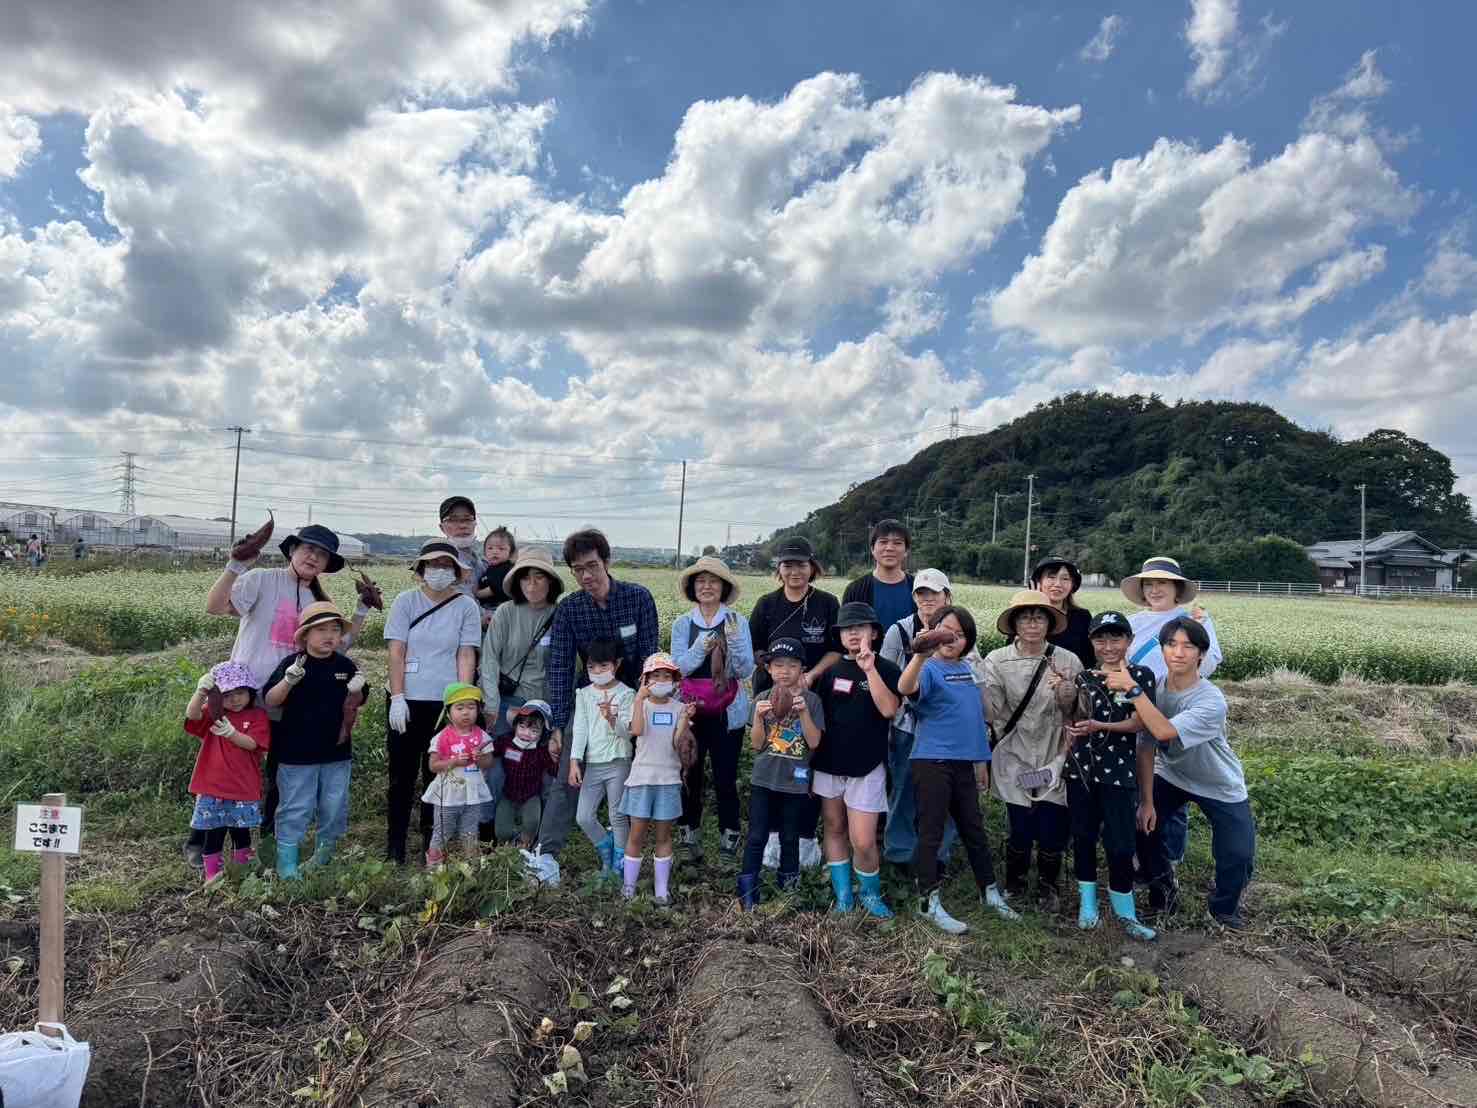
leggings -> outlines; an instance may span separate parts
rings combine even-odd
[[[1133,878],[1137,797],[1136,789],[1101,784],[1087,785],[1075,777],[1067,780],[1074,859],[1075,878],[1080,882],[1097,882],[1097,849],[1100,832],[1108,863],[1110,891],[1130,894],[1133,890]]]
[[[693,829],[700,828],[703,814],[706,762],[711,759],[713,785],[717,800],[719,828],[726,831],[738,831],[740,824],[740,811],[737,778],[743,728],[728,729],[726,715],[699,715],[694,716],[693,731],[697,749],[696,761],[684,778],[682,824]]]
[[[429,769],[429,748],[442,707],[441,701],[410,700],[407,730],[402,734],[387,727],[388,776],[387,797],[387,836],[389,853],[403,858],[413,809],[418,813],[418,826],[425,844],[429,845],[433,831],[433,805],[418,801],[418,789],[423,792],[434,776]]]
[[[203,854],[216,854],[222,852],[228,831],[235,850],[249,849],[251,842],[251,832],[249,828],[233,827],[229,828],[217,828],[201,832],[203,839]]]

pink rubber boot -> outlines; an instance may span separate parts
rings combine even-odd
[[[232,850],[232,863],[237,866],[247,866],[253,863],[256,859],[256,854],[253,848],[248,847]]]
[[[209,885],[217,882],[224,877],[223,860],[223,853],[218,852],[202,855],[204,870],[204,884]]]

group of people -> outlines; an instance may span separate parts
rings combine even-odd
[[[1209,909],[1220,923],[1237,927],[1256,842],[1241,766],[1227,740],[1225,699],[1208,679],[1222,658],[1213,623],[1174,561],[1155,557],[1120,587],[1138,611],[1088,613],[1077,600],[1082,575],[1068,558],[1046,557],[995,622],[1007,644],[980,657],[975,620],[938,569],[906,570],[912,537],[899,521],[877,523],[869,538],[875,566],[837,597],[815,587],[823,570],[804,537],[782,538],[772,551],[778,587],[757,600],[747,620],[735,608],[742,584],[720,559],[705,556],[678,574],[677,590],[690,607],[675,618],[664,653],[655,600],[645,587],[611,576],[609,542],[593,528],[570,534],[560,554],[577,587],[568,594],[548,550],[519,547],[504,527],[477,543],[476,505],[456,495],[440,504],[441,537],[423,545],[412,565],[417,582],[388,607],[386,858],[406,862],[413,815],[428,866],[496,839],[558,858],[576,825],[592,842],[603,874],[636,896],[646,846],[652,847],[654,900],[667,904],[676,850],[700,864],[707,789],[713,787],[719,855],[737,864],[736,898],[747,909],[759,903],[763,864],[775,866],[781,890],[797,883],[803,865],[826,863],[837,909],[890,917],[879,873],[884,858],[911,873],[921,915],[947,933],[967,929],[939,899],[954,844],[961,841],[984,906],[1010,920],[1030,895],[1047,911],[1061,907],[1060,872],[1070,842],[1082,928],[1098,927],[1097,856],[1102,841],[1113,913],[1132,937],[1155,937],[1135,911],[1135,879],[1149,884],[1148,917],[1175,909],[1190,803],[1210,820],[1216,876]],[[370,693],[349,654],[379,593],[361,574],[357,610],[346,616],[329,601],[318,578],[344,567],[333,531],[311,524],[281,542],[286,566],[268,569],[233,560],[209,592],[207,611],[240,620],[231,658],[206,674],[186,710],[186,729],[202,740],[191,789],[197,797],[188,852],[217,881],[229,833],[236,864],[251,862],[250,830],[265,824],[275,834],[278,874],[293,879],[302,864],[327,862],[346,827],[354,718]],[[1007,807],[1004,881],[998,881],[979,801],[984,791]],[[742,823],[738,774],[746,732],[752,754],[746,833]],[[311,823],[318,824],[313,859],[298,856]]]

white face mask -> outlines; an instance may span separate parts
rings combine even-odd
[[[450,540],[454,546],[461,550],[466,550],[472,548],[475,544],[475,536],[470,534],[469,535],[452,537]]]
[[[661,698],[669,697],[674,691],[674,683],[670,681],[659,681],[649,683],[648,688],[652,695]]]
[[[434,591],[442,591],[452,586],[457,580],[456,570],[442,568],[428,568],[423,573],[423,579],[426,585]]]
[[[592,684],[602,687],[611,683],[615,679],[615,674],[613,670],[605,670],[597,672],[589,672],[589,678]]]

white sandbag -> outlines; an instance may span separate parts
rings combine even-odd
[[[62,1024],[37,1024],[35,1031],[0,1034],[0,1105],[4,1108],[78,1108],[90,1063],[90,1047],[88,1043],[75,1041]],[[42,1033],[42,1026],[59,1030],[59,1038]]]
[[[541,884],[557,888],[560,883],[560,868],[557,858],[552,855],[538,852],[537,848],[533,851],[523,849],[521,853],[529,874]]]

